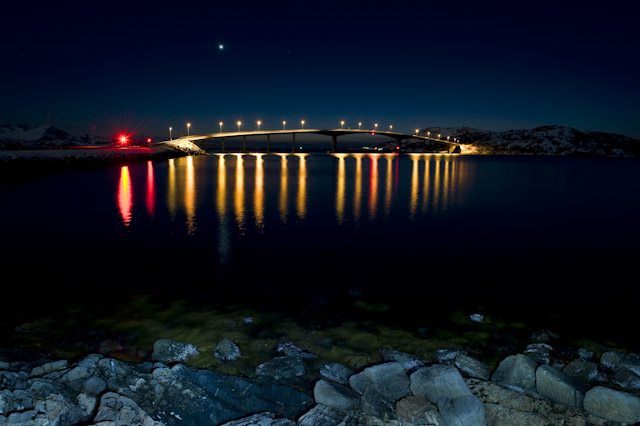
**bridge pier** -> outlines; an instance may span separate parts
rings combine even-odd
[[[331,151],[332,153],[336,153],[337,147],[337,137],[336,135],[332,135],[332,147]]]
[[[398,138],[397,143],[398,148],[397,152],[400,153],[401,153],[402,149],[401,142],[400,138],[399,140]]]
[[[243,135],[243,142],[242,149],[242,153],[246,153],[247,152],[246,147],[246,135]]]
[[[225,137],[221,138],[221,145],[220,152],[222,153],[226,152],[225,147],[225,138],[223,138]]]
[[[292,134],[292,153],[295,153],[296,151],[295,147],[296,143],[296,139],[295,135],[297,134],[293,133]]]
[[[270,154],[271,152],[271,145],[270,134],[267,134],[267,154]]]

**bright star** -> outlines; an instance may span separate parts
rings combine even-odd
[[[224,49],[224,45],[223,44],[219,44],[218,46],[219,50],[223,50]]]

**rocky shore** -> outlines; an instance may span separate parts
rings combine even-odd
[[[155,342],[150,360],[133,364],[94,353],[74,362],[63,360],[41,360],[37,362],[0,361],[0,425],[94,425],[98,426],[139,425],[281,426],[484,425],[618,425],[640,423],[640,355],[609,351],[598,354],[585,349],[555,348],[548,342],[531,343],[521,352],[505,356],[493,369],[462,350],[435,350],[428,359],[387,348],[379,349],[382,362],[355,369],[337,362],[323,362],[313,353],[292,341],[282,340],[274,347],[271,359],[256,366],[252,377],[223,374],[217,371],[189,366],[190,361],[202,356],[199,348],[191,343],[160,339]],[[233,363],[242,358],[242,348],[226,337],[217,343],[214,355],[220,362]]]

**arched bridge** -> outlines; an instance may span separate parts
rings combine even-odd
[[[179,139],[186,139],[195,142],[205,142],[211,140],[221,140],[221,151],[225,151],[225,142],[227,138],[242,137],[243,141],[242,151],[246,152],[246,138],[249,136],[267,136],[267,152],[271,152],[271,135],[292,135],[292,150],[295,151],[296,137],[297,134],[316,134],[328,136],[332,137],[332,145],[331,152],[337,152],[337,140],[338,136],[357,134],[363,134],[387,136],[398,141],[398,151],[400,151],[401,141],[410,139],[437,142],[447,144],[451,146],[450,152],[461,145],[460,143],[453,141],[414,134],[411,135],[397,132],[377,130],[345,129],[292,129],[288,130],[269,130],[226,132],[222,132],[203,135],[199,135],[185,136]]]

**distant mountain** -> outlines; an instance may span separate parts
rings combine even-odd
[[[46,125],[34,126],[21,125],[17,126],[3,125],[0,128],[0,149],[4,150],[49,148],[65,146],[88,145],[94,145],[108,143],[109,141],[91,136],[87,135],[81,136],[75,136],[55,127]]]
[[[528,129],[511,130],[500,132],[495,132],[464,127],[448,128],[432,127],[424,129],[420,134],[425,134],[428,130],[432,135],[440,133],[444,140],[447,136],[460,139],[463,153],[488,154],[522,154],[545,155],[594,156],[640,156],[640,141],[623,135],[602,132],[582,131],[568,127],[551,125]]]

